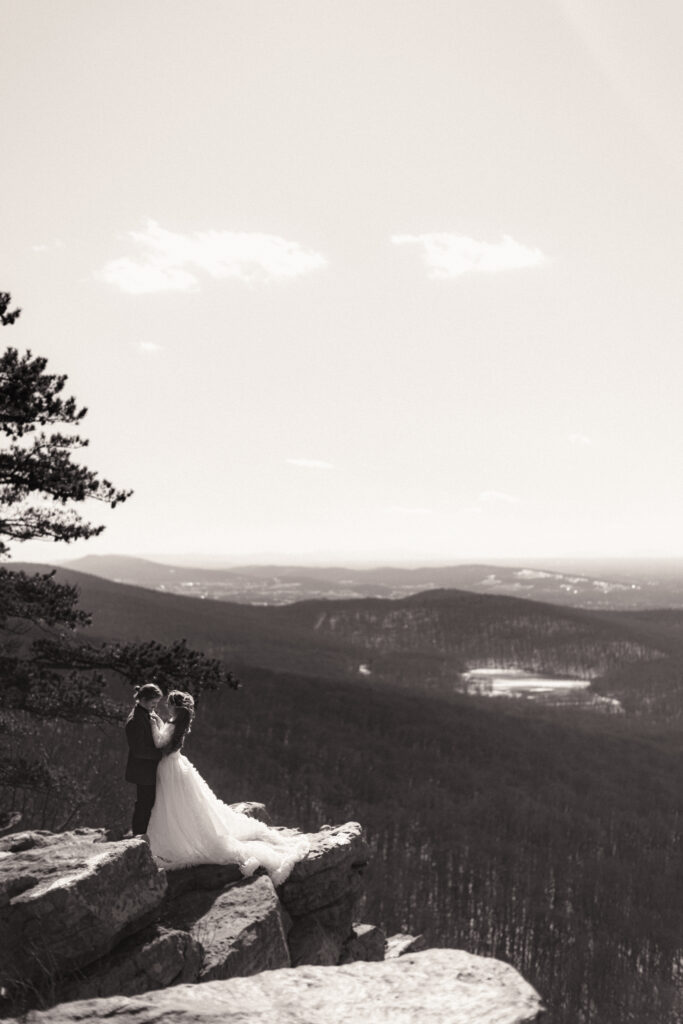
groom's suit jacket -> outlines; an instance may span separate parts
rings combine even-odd
[[[162,756],[162,752],[154,744],[149,712],[137,703],[126,723],[125,729],[129,750],[125,776],[126,781],[140,785],[156,786],[156,775],[157,765]]]

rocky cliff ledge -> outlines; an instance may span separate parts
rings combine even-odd
[[[407,1022],[411,1020],[500,1024],[523,1024],[537,1019],[541,1006],[535,991],[508,965],[455,950],[420,950],[425,944],[421,937],[384,935],[377,926],[356,922],[356,911],[369,852],[360,825],[353,822],[310,835],[311,851],[277,891],[265,873],[244,880],[234,866],[205,865],[166,873],[158,870],[143,839],[110,841],[104,830],[84,829],[58,834],[33,830],[0,838],[0,976],[4,1015],[28,1012],[29,1022],[95,1020],[111,1017],[140,1024],[172,1014],[178,1022],[205,1020],[334,1024],[357,1019],[360,1010],[368,1021]]]

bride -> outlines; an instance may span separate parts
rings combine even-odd
[[[147,831],[152,854],[161,868],[170,869],[205,863],[223,864],[236,863],[244,876],[249,876],[259,867],[264,867],[275,885],[280,885],[289,875],[295,863],[308,855],[308,840],[298,830],[269,827],[257,820],[233,810],[218,798],[191,763],[182,753],[183,741],[190,730],[194,714],[194,701],[190,694],[175,690],[166,698],[171,718],[165,724],[156,714],[150,715],[154,744],[164,752],[157,769],[156,797]]]

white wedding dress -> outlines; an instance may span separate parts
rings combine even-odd
[[[251,875],[259,867],[264,867],[275,885],[281,884],[289,875],[295,863],[304,858],[309,851],[308,839],[297,830],[274,828],[244,814],[236,812],[218,798],[191,763],[179,750],[161,758],[157,770],[156,796],[147,832],[152,854],[160,868],[171,869],[206,863],[221,864],[236,863],[244,876]],[[172,728],[171,723],[158,723],[152,718],[152,729],[155,745],[160,748],[169,740]]]

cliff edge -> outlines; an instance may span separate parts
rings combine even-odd
[[[385,935],[378,927],[355,920],[369,850],[359,823],[351,822],[308,835],[311,851],[277,890],[263,872],[244,880],[235,865],[203,865],[168,873],[158,870],[143,839],[111,841],[103,829],[83,829],[57,834],[38,830],[0,838],[0,967],[2,1016],[22,1014],[22,1019],[38,1023],[116,1018],[141,1024],[170,1012],[178,1022],[206,1020],[335,1024],[358,1019],[359,1011],[371,1022],[439,1021],[460,1024],[523,1024],[536,1020],[542,1008],[538,995],[511,966],[456,950],[425,950],[423,937]]]

